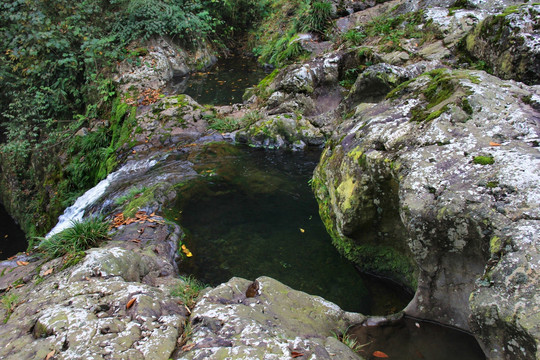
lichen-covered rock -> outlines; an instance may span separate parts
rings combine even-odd
[[[205,293],[194,309],[190,319],[192,334],[185,348],[190,350],[179,353],[173,359],[283,359],[291,357],[292,352],[302,353],[306,358],[329,359],[361,359],[354,352],[334,338],[333,334],[345,330],[353,323],[360,323],[365,319],[362,315],[344,312],[336,305],[318,297],[294,290],[275,280],[267,277],[261,277],[256,280],[258,284],[258,291],[254,292],[252,297],[246,297],[246,291],[253,282],[239,278],[234,278]]]
[[[173,76],[182,76],[192,71],[194,68],[208,66],[216,62],[216,58],[213,54],[210,48],[201,48],[194,52],[189,53],[178,46],[171,40],[160,37],[150,40],[142,46],[131,50],[127,59],[122,62],[117,69],[118,73],[114,79],[119,86],[121,93],[135,90],[140,91],[146,89],[158,89],[163,87]]]
[[[512,79],[531,84],[540,84],[540,4],[532,4],[509,8],[502,14],[489,16],[480,23],[466,38],[465,45],[467,51],[475,57],[485,62],[493,71],[495,75],[505,79]]]
[[[287,114],[273,115],[269,116],[258,121],[246,129],[236,133],[235,138],[237,142],[248,144],[251,146],[277,149],[278,148],[287,148],[295,150],[300,150],[308,145],[317,146],[321,146],[326,139],[319,129],[315,127],[305,118],[299,115],[288,113]]]
[[[356,80],[345,100],[346,104],[357,104],[360,102],[374,102],[380,100],[386,96],[389,92],[400,84],[406,81],[414,78],[427,71],[433,70],[442,66],[441,62],[435,61],[428,62],[422,61],[405,67],[401,67],[390,65],[383,63],[373,65],[364,70]]]
[[[406,312],[473,331],[491,358],[539,359],[540,329],[538,301],[540,254],[538,242],[540,211],[540,135],[539,112],[535,105],[539,100],[538,88],[503,81],[483,72],[451,71],[439,69],[423,75],[396,88],[379,104],[359,104],[354,115],[338,128],[324,151],[313,181],[323,220],[341,251],[354,260],[363,254],[363,247],[382,245],[374,254],[380,261],[367,262],[368,270],[387,272],[386,259],[396,259],[403,265],[411,266],[411,259],[418,266],[417,291]],[[410,281],[402,267],[396,280]],[[387,257],[380,249],[383,245],[395,251]],[[394,217],[401,219],[399,226],[386,219]],[[359,266],[365,265],[364,258],[360,257]],[[397,210],[393,214],[391,203]]]
[[[175,278],[176,269],[172,255],[175,251],[179,228],[168,229],[170,225],[148,223],[130,225],[126,227],[144,228],[148,226],[168,228],[148,242],[135,242],[122,239],[121,234],[104,247],[88,250],[86,256],[76,265],[63,270],[61,262],[55,261],[42,265],[50,270],[43,272],[36,268],[32,280],[23,286],[11,289],[8,296],[15,298],[12,308],[1,310],[7,322],[0,327],[0,358],[18,360],[31,359],[43,359],[53,351],[55,359],[144,359],[167,360],[175,349],[187,316],[185,308],[171,293],[172,288],[183,284],[182,280]],[[172,246],[174,251],[165,250]]]
[[[334,110],[339,104],[343,98],[339,82],[346,66],[355,66],[351,62],[351,57],[349,53],[341,52],[330,52],[330,53],[318,56],[301,65],[292,65],[281,70],[274,75],[269,84],[265,86],[269,93],[266,105],[270,114],[279,114],[299,110],[306,116],[316,116]]]

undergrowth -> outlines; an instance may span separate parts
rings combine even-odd
[[[47,257],[51,259],[70,254],[75,255],[97,245],[108,238],[109,226],[109,222],[105,221],[101,217],[97,217],[83,221],[74,221],[71,227],[64,230],[59,233],[54,235],[49,238],[41,238],[38,247]]]
[[[195,301],[201,291],[207,287],[207,285],[191,276],[181,277],[183,283],[178,285],[171,290],[171,296],[180,298],[183,304],[185,304],[188,308],[192,308],[195,304]]]

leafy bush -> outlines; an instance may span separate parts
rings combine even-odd
[[[75,254],[97,245],[102,241],[108,239],[109,223],[101,218],[97,217],[82,222],[78,221],[74,221],[71,227],[60,232],[48,238],[40,238],[41,241],[38,247],[50,258],[54,258],[68,254]]]
[[[135,40],[146,40],[153,36],[166,34],[178,39],[185,45],[195,45],[204,40],[207,35],[212,31],[217,22],[202,5],[200,1],[171,0],[167,1],[145,0],[130,0],[125,5],[125,10],[120,13],[121,17],[114,24],[111,31],[117,33],[122,42],[129,42]]]
[[[255,44],[253,51],[255,54],[260,56],[260,61],[270,63],[279,66],[289,63],[297,59],[305,53],[299,42],[295,41],[298,32],[311,32],[323,37],[330,26],[333,14],[331,4],[327,1],[295,0],[291,1],[275,0],[267,16],[261,23],[258,29],[251,34],[251,42]]]

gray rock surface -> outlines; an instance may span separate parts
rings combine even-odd
[[[245,129],[236,133],[235,138],[237,142],[248,144],[255,147],[262,147],[275,149],[280,148],[287,148],[295,150],[303,149],[306,145],[321,146],[326,139],[319,129],[315,127],[304,117],[291,113],[287,114],[273,115],[266,117]]]
[[[480,23],[466,38],[466,48],[474,57],[486,62],[488,66],[492,68],[495,75],[505,79],[512,79],[531,84],[540,84],[540,4],[531,4],[509,9],[503,14],[489,16]]]
[[[246,292],[252,281],[234,277],[228,282],[220,285],[204,294],[195,307],[190,318],[192,335],[186,346],[187,351],[177,353],[174,359],[285,359],[290,358],[293,351],[304,354],[306,358],[350,360],[361,359],[346,346],[333,337],[333,333],[340,333],[353,323],[360,323],[366,319],[362,315],[344,312],[336,305],[318,297],[294,290],[273,279],[266,277],[256,279],[260,286],[254,297],[246,297]]]
[[[405,232],[393,248],[402,251],[403,244],[407,244],[419,269],[416,296],[405,310],[410,314],[473,330],[491,358],[531,359],[539,357],[540,331],[538,304],[540,253],[537,236],[540,216],[540,128],[538,107],[539,89],[501,80],[482,72],[447,71],[437,70],[395,89],[384,102],[376,104],[359,104],[354,116],[339,127],[326,148],[314,179],[315,190],[321,205],[328,203],[328,210],[321,206],[321,214],[337,244],[345,254],[354,254],[355,247],[366,246],[366,239],[360,235],[373,221],[384,227],[380,214],[388,211],[383,202],[395,195]],[[385,189],[380,186],[388,181],[390,185]]]
[[[118,73],[114,80],[118,84],[120,92],[124,93],[135,90],[140,91],[146,89],[158,89],[164,87],[167,82],[174,76],[182,76],[187,74],[198,66],[209,66],[216,62],[216,58],[210,48],[202,48],[192,53],[187,52],[174,43],[171,39],[161,37],[150,40],[142,46],[132,50],[132,55],[122,62],[117,69]]]
[[[54,359],[168,359],[175,348],[187,316],[184,306],[171,296],[172,289],[183,285],[183,281],[176,277],[176,266],[170,254],[174,255],[180,228],[170,229],[168,225],[159,225],[148,223],[129,225],[119,231],[111,242],[100,248],[88,250],[85,257],[76,265],[63,269],[62,261],[38,262],[12,268],[14,274],[30,269],[30,281],[22,287],[12,288],[7,295],[16,299],[12,308],[8,311],[4,306],[0,311],[0,316],[6,320],[0,328],[0,358],[13,360],[44,359],[49,353],[54,352]],[[152,241],[133,242],[124,235],[131,228],[146,228],[148,235],[153,232]],[[0,282],[9,281],[9,278],[0,277]],[[127,303],[135,299],[130,307]]]

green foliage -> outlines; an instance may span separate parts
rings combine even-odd
[[[242,118],[242,125],[246,127],[252,125],[263,118],[263,114],[256,110],[252,110],[254,111],[248,111]]]
[[[7,185],[2,189],[3,202],[11,204],[9,211],[18,218],[27,232],[42,234],[65,205],[78,194],[106,176],[116,165],[116,151],[128,141],[134,118],[127,105],[114,104],[116,93],[111,74],[117,62],[127,58],[137,60],[149,51],[141,46],[128,53],[126,49],[129,42],[157,35],[169,35],[185,46],[193,46],[215,36],[215,28],[221,23],[204,8],[209,1],[177,0],[92,0],[68,1],[9,0],[0,3],[0,82],[0,119],[1,133],[0,155],[2,182]],[[90,126],[94,120],[111,118],[111,129],[103,129],[82,137],[73,137],[74,133],[83,126]],[[67,166],[59,159],[58,154],[67,155]],[[51,186],[59,189],[53,192]]]
[[[474,164],[485,165],[490,165],[494,164],[495,161],[493,157],[491,156],[476,156],[473,158],[473,162]]]
[[[366,37],[367,37],[367,35],[361,31],[357,29],[350,29],[342,35],[342,41],[346,42],[348,44],[355,46],[361,45]]]
[[[171,290],[171,296],[180,298],[183,304],[191,308],[195,305],[195,301],[201,291],[208,286],[191,276],[186,277],[182,277],[183,284],[181,284]]]
[[[10,317],[13,312],[19,301],[19,296],[16,294],[6,294],[0,297],[0,302],[2,306],[6,311],[6,315],[3,321],[5,323],[7,323]]]
[[[362,28],[352,29],[341,35],[341,41],[351,46],[357,46],[362,45],[368,38],[371,44],[376,44],[380,46],[380,50],[387,52],[398,50],[403,50],[400,43],[404,39],[418,39],[418,43],[420,44],[433,38],[437,38],[441,36],[438,30],[432,27],[429,22],[425,23],[423,19],[424,13],[421,11],[399,15],[394,17],[385,15],[374,18]],[[421,29],[418,25],[424,25]]]
[[[115,199],[114,203],[116,204],[114,205],[121,205],[125,203],[126,202],[130,202],[134,199],[139,195],[140,195],[148,189],[148,188],[144,186],[142,187],[134,187],[129,190],[126,194]]]
[[[333,15],[333,11],[332,4],[327,1],[311,1],[308,6],[305,7],[297,22],[297,30],[304,32],[310,32],[315,33],[324,37],[327,30],[330,26]]]
[[[331,2],[325,1],[295,0],[291,1],[279,0],[275,0],[269,9],[266,16],[259,26],[257,30],[251,33],[251,43],[255,43],[253,50],[255,54],[260,56],[259,61],[281,66],[294,61],[306,53],[298,39],[297,34],[300,32],[310,32],[324,38],[328,29],[331,27],[333,14]]]
[[[120,17],[116,19],[112,27],[112,32],[116,34],[124,43],[136,40],[146,40],[156,35],[166,34],[180,40],[185,45],[195,45],[201,41],[204,41],[206,37],[214,28],[216,21],[199,1],[171,0],[167,1],[145,0],[132,0],[128,1],[123,1],[124,10],[119,13]]]
[[[82,222],[78,221],[74,221],[71,227],[60,232],[48,238],[42,238],[39,247],[49,258],[54,258],[68,254],[76,254],[82,252],[87,249],[96,246],[102,241],[108,239],[109,223],[101,218],[97,217]]]
[[[334,338],[335,338],[340,341],[347,346],[353,351],[355,352],[359,352],[360,350],[366,346],[367,346],[372,343],[370,342],[365,344],[361,344],[354,338],[351,335],[347,334],[347,330],[343,331],[339,334],[332,332]]]
[[[231,117],[225,117],[213,115],[207,115],[203,118],[208,122],[209,128],[223,133],[227,132],[231,132],[240,129],[242,126],[242,119],[235,118]]]
[[[215,32],[220,34],[221,38],[226,42],[231,40],[235,37],[253,29],[257,26],[262,19],[268,16],[271,6],[276,1],[270,0],[205,0],[203,3],[204,8],[208,10],[211,15],[218,20]]]

